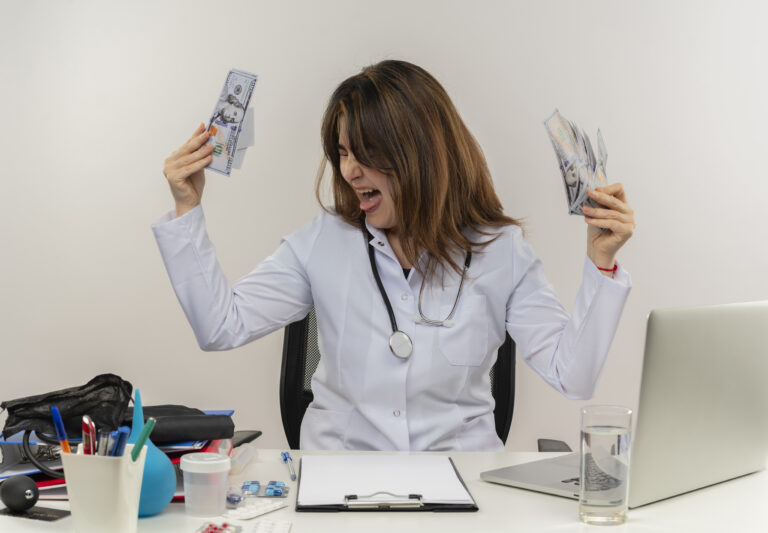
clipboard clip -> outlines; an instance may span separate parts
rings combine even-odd
[[[417,494],[403,495],[398,495],[385,491],[381,491],[366,495],[346,495],[344,505],[349,509],[368,509],[389,510],[412,509],[417,509],[424,506],[422,495]],[[382,498],[381,495],[386,495],[390,498]]]

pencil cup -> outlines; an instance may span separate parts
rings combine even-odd
[[[61,454],[70,506],[76,533],[135,533],[137,529],[139,501],[143,471],[147,449],[145,445],[135,463],[131,461],[131,450],[134,445],[128,444],[122,457],[73,454]],[[81,452],[82,444],[77,447]]]

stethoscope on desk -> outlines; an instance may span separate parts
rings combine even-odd
[[[413,343],[409,336],[398,328],[395,316],[389,299],[384,288],[376,265],[374,248],[368,243],[374,236],[363,226],[372,272],[388,313],[393,331],[389,339],[390,349],[395,356],[403,360],[409,359],[413,350]],[[421,307],[422,294],[424,289],[424,279],[422,279],[418,301],[418,307],[420,322],[433,326],[450,327],[459,299],[466,274],[471,263],[472,255],[471,251],[466,251],[465,261],[457,294],[452,308],[448,316],[442,320],[435,320],[427,318],[424,314]]]

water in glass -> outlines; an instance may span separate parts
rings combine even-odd
[[[582,448],[580,486],[581,484],[579,515],[583,522],[595,524],[619,524],[625,522],[627,511],[630,441],[630,431],[627,427],[604,426],[587,426],[581,430],[581,444]]]

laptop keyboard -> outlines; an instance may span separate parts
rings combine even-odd
[[[593,459],[591,454],[587,454],[585,460],[586,476],[590,482],[590,486],[595,490],[610,490],[615,488],[622,484],[620,480],[608,474],[599,468]],[[580,478],[576,477],[562,480],[562,483],[580,486]]]

